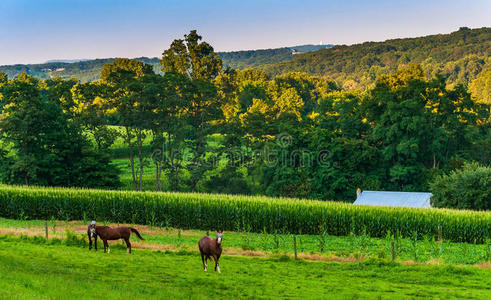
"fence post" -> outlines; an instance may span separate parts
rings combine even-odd
[[[393,240],[391,243],[392,257],[392,261],[396,260],[395,259],[395,245]]]
[[[296,239],[296,235],[293,236],[294,246],[294,251],[295,261],[297,258],[297,246]]]
[[[45,229],[46,241],[48,241],[48,222],[46,219],[45,224]]]

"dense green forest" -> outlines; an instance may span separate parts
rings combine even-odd
[[[51,61],[41,64],[12,65],[0,66],[0,71],[6,74],[10,79],[22,73],[28,74],[40,79],[48,79],[58,77],[65,79],[75,78],[83,82],[86,82],[99,80],[103,65],[114,62],[114,58],[106,58],[104,59],[95,59],[91,60],[87,59],[73,62],[67,61]],[[263,64],[284,61],[291,59],[295,53],[303,53],[331,47],[334,45],[303,45],[299,46],[272,49],[227,52],[218,52],[219,57],[223,59],[223,67],[239,68],[256,67]],[[139,57],[134,59],[153,66],[156,73],[160,72],[161,67],[158,58]]]
[[[116,166],[111,161],[111,148],[118,136],[126,144],[128,163],[125,167],[131,175],[132,189],[143,190],[142,176],[151,166],[155,182],[152,189],[163,190],[242,194],[258,194],[347,201],[353,201],[356,189],[425,191],[443,186],[464,168],[465,183],[475,191],[489,192],[489,180],[478,179],[490,175],[491,153],[490,106],[472,98],[466,85],[450,83],[451,79],[438,73],[429,75],[422,64],[404,64],[389,74],[379,75],[365,91],[345,91],[336,82],[325,77],[299,72],[292,72],[271,77],[264,71],[253,69],[237,70],[223,67],[224,61],[194,30],[182,39],[176,39],[160,58],[160,69],[157,73],[154,66],[138,60],[119,58],[103,65],[99,80],[90,82],[56,79],[40,80],[24,73],[12,79],[0,72],[0,178],[4,183],[17,184],[118,188],[120,184]],[[470,208],[490,209],[489,197],[484,196],[484,202]],[[489,40],[471,44],[477,49],[489,45]],[[482,78],[483,84],[489,84],[489,78]],[[470,207],[458,203],[457,207]]]
[[[450,34],[443,34],[414,38],[395,39],[382,42],[367,42],[360,44],[348,46],[339,45],[331,48],[295,56],[292,60],[264,65],[259,67],[270,75],[276,75],[288,72],[305,72],[313,75],[326,76],[333,80],[346,90],[362,89],[368,86],[372,86],[380,75],[392,73],[409,64],[420,64],[428,77],[437,74],[445,76],[448,84],[470,84],[482,71],[490,66],[491,46],[491,28],[472,29],[462,28]]]

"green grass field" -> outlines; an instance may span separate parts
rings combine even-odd
[[[311,260],[356,261],[362,261],[375,258],[390,260],[392,255],[391,250],[391,239],[371,238],[367,236],[348,236],[342,237],[326,235],[296,235],[297,243],[297,251],[300,257]],[[406,263],[423,263],[465,265],[485,264],[491,262],[491,243],[483,244],[454,243],[446,241],[395,239],[395,246],[396,261]],[[263,256],[274,255],[285,255],[294,256],[293,235],[283,234],[275,234],[236,232],[225,232],[224,241],[226,254]],[[135,248],[171,249],[175,251],[197,251],[196,245],[199,239],[207,233],[202,230],[181,230],[173,228],[164,228],[136,225],[130,225],[137,227],[145,238],[144,243],[132,236]],[[11,235],[37,236],[44,238],[45,233],[44,221],[39,220],[25,221],[0,218],[0,233]],[[75,221],[69,222],[52,220],[48,222],[49,238],[66,239],[68,233],[75,233],[79,238],[87,240],[86,234],[87,222]],[[111,226],[118,226],[118,224],[107,224]],[[115,245],[122,245],[121,241]]]
[[[118,299],[209,299],[218,297],[223,299],[238,298],[298,298],[313,299],[338,298],[447,298],[485,299],[491,297],[491,270],[472,267],[438,266],[410,266],[379,260],[371,260],[359,263],[340,263],[317,261],[295,260],[282,256],[268,258],[223,256],[221,260],[222,274],[202,271],[198,253],[140,250],[128,256],[123,249],[116,248],[109,254],[91,251],[86,248],[35,244],[12,238],[0,240],[0,284],[3,298],[30,299],[34,298],[49,299],[82,299],[95,298]]]

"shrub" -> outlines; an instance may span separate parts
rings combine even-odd
[[[453,171],[450,174],[436,177],[430,185],[431,191],[433,193],[432,200],[432,206],[439,207],[480,210],[491,210],[491,167],[480,166],[475,164],[465,164],[462,169]]]

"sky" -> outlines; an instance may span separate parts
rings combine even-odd
[[[381,41],[394,38],[414,37],[455,31],[464,26],[472,28],[491,27],[491,0],[414,0],[410,1],[390,0],[374,0],[370,1],[338,0],[246,0],[238,1],[216,0],[161,0],[0,0],[0,65],[13,64],[40,63],[54,59],[73,59],[90,58],[158,56],[176,39],[194,29],[218,51],[229,51],[274,48],[306,44],[353,44],[368,41]]]

